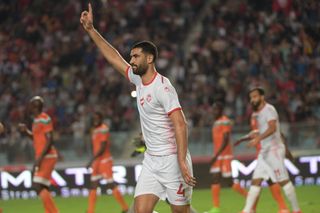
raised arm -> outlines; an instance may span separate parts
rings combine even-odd
[[[89,2],[88,7],[88,11],[84,11],[81,13],[80,22],[91,38],[97,46],[102,53],[106,60],[120,73],[124,76],[126,76],[126,71],[129,65],[123,58],[117,50],[107,41],[102,37],[98,31],[94,28],[93,23],[93,14],[91,5]]]
[[[186,159],[188,143],[187,138],[187,124],[183,113],[181,110],[177,110],[170,115],[170,118],[173,123],[175,134],[177,146],[177,149],[178,161],[182,175],[186,183],[192,186],[195,186],[196,182],[195,178],[192,176],[187,165]]]

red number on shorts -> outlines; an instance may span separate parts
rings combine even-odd
[[[183,188],[183,184],[181,183],[177,192],[177,194],[179,194],[185,196],[185,190]]]

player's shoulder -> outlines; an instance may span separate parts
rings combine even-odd
[[[275,108],[272,104],[266,103],[265,110],[267,112],[277,112]]]
[[[214,122],[214,126],[228,126],[232,125],[232,121],[231,120],[228,116],[224,115],[222,116]]]
[[[102,124],[98,127],[96,128],[96,132],[101,133],[108,133],[109,131],[109,126],[106,124],[104,123]]]
[[[43,112],[41,114],[37,116],[34,120],[34,122],[38,123],[42,123],[47,124],[51,122],[51,118],[47,113]]]

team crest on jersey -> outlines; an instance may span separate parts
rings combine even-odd
[[[169,87],[165,86],[167,87],[164,88],[165,92],[169,92],[170,91]]]
[[[147,102],[150,102],[152,99],[151,95],[149,93],[146,98]]]
[[[140,101],[141,106],[145,105],[144,104],[144,98],[141,98]]]

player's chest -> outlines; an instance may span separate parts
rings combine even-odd
[[[159,107],[159,103],[156,97],[155,91],[154,88],[150,87],[140,87],[138,88],[137,89],[137,103],[139,111],[147,112],[151,112],[155,109]]]
[[[32,124],[32,132],[36,134],[38,133],[38,134],[42,132],[43,127],[42,127],[41,123],[36,123],[38,122]]]

